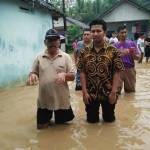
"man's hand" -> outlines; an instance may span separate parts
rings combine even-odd
[[[130,53],[129,49],[124,49],[120,51],[122,57],[123,56],[128,55]]]
[[[31,73],[28,78],[27,83],[27,85],[33,85],[37,84],[38,80],[38,78],[37,74],[33,73]]]
[[[83,92],[83,100],[85,104],[90,104],[88,103],[92,100],[89,94],[87,93],[89,92]]]
[[[117,97],[116,92],[111,92],[109,95],[109,103],[112,104],[116,103]]]
[[[62,72],[60,73],[58,73],[55,81],[57,84],[64,84],[66,81],[66,73]]]

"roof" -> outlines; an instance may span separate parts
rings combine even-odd
[[[69,22],[76,25],[80,26],[82,28],[88,28],[90,27],[86,24],[78,20],[68,17],[66,17],[67,22]]]
[[[50,2],[42,0],[21,0],[27,3],[33,7],[31,8],[39,7],[44,8],[51,12],[52,16],[55,17],[57,17],[53,19],[56,19],[60,17],[65,15],[61,12]]]
[[[111,7],[98,16],[96,17],[98,18],[102,18],[113,11],[115,9],[120,6],[120,5],[124,3],[128,3],[136,7],[137,8],[142,10],[150,14],[150,10],[145,7],[144,7],[140,5],[136,2],[132,0],[121,0],[116,2],[111,6]]]

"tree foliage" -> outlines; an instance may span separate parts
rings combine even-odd
[[[101,14],[113,5],[118,1],[122,1],[120,0],[76,0],[76,3],[72,6],[66,5],[66,15],[73,18],[81,21],[85,23],[88,23],[95,18]],[[80,36],[79,33],[81,33],[80,28],[78,26],[72,25],[67,29],[68,37],[68,43],[67,45],[69,50],[71,50],[71,44],[76,38]],[[146,8],[150,10],[150,0],[131,0]],[[62,11],[62,4],[63,0],[51,0],[51,1],[55,6],[59,8],[60,11]],[[67,7],[68,6],[70,7]]]
[[[92,19],[96,17],[102,13],[107,9],[112,6],[112,5],[118,1],[121,1],[119,0],[76,0],[76,2],[74,6],[66,8],[66,11],[67,15],[76,19],[82,21],[86,23],[90,22]],[[140,5],[145,7],[150,10],[150,1],[148,0],[132,0],[134,1],[140,4]],[[62,10],[62,0],[51,0],[51,1],[55,6],[59,7],[60,10]]]
[[[80,27],[75,25],[72,25],[68,27],[67,32],[67,37],[68,41],[66,46],[68,54],[69,53],[73,51],[72,45],[73,41],[75,41],[77,38],[78,40],[80,36],[81,37],[82,32]]]
[[[69,26],[67,31],[68,33],[68,38],[70,41],[74,41],[76,39],[80,36],[81,31],[80,27],[75,25],[70,25],[72,26]]]

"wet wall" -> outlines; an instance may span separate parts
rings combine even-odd
[[[24,3],[19,0],[1,0],[0,3],[0,88],[8,86],[13,85],[16,81],[23,82],[27,76],[30,70],[33,60],[37,54],[38,53],[44,49],[44,43],[43,43],[45,32],[50,28],[52,28],[52,20],[51,16],[46,10],[39,8],[38,9],[28,5]]]

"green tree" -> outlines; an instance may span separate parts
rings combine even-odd
[[[122,1],[120,0],[76,0],[76,2],[74,6],[70,8],[70,7],[66,9],[66,14],[71,17],[75,19],[79,20],[85,23],[89,23],[93,18],[95,18],[101,14],[106,10],[116,3],[118,1]],[[138,3],[140,5],[145,7],[150,10],[150,1],[148,0],[132,0]],[[62,9],[62,0],[51,0],[52,3],[56,6],[60,8],[61,11]]]
[[[79,26],[75,25],[72,25],[68,27],[67,31],[68,39],[68,43],[66,47],[67,47],[67,52],[69,53],[73,51],[72,46],[72,44],[74,40],[79,38],[80,36],[81,38],[82,31]]]

